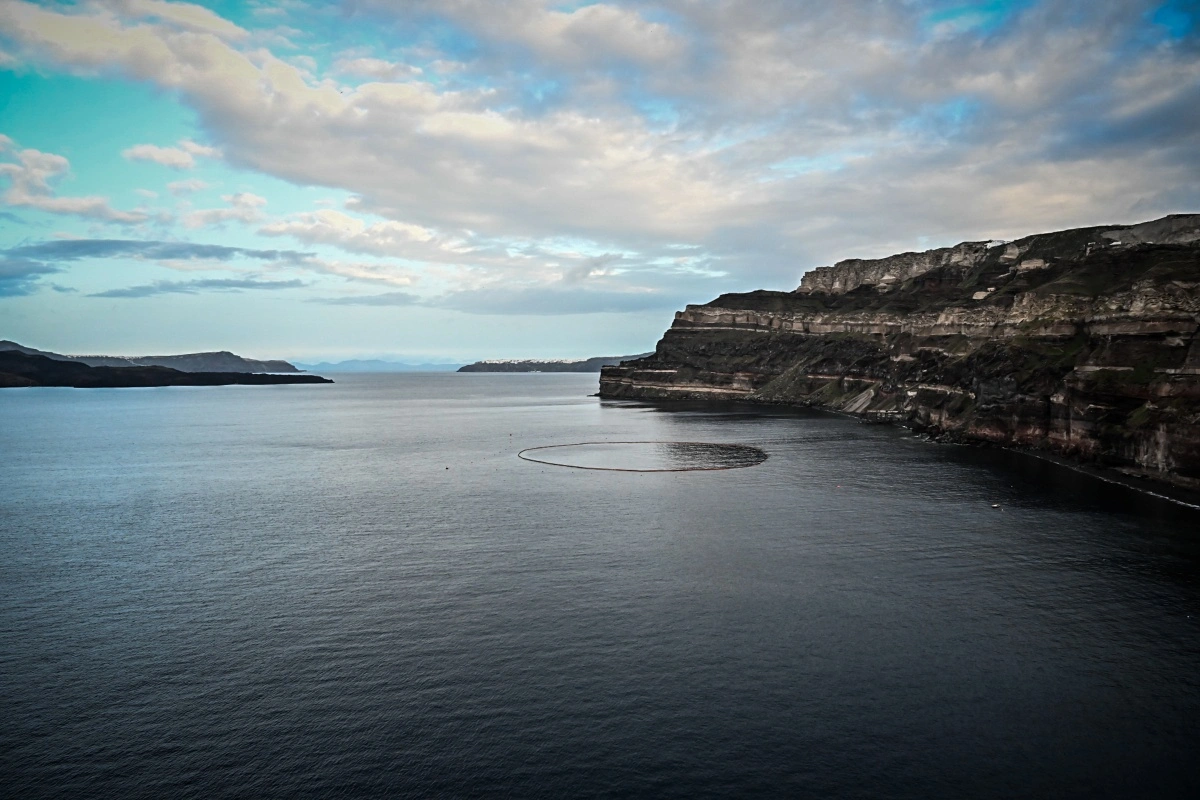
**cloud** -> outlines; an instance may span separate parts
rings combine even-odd
[[[203,279],[187,281],[158,281],[148,284],[104,291],[87,295],[88,297],[111,298],[141,298],[164,294],[197,294],[210,291],[237,292],[248,290],[280,290],[306,287],[307,283],[298,279],[288,280],[260,280],[248,279]]]
[[[163,0],[115,0],[115,5],[131,17],[151,18],[188,32],[212,34],[228,40],[240,40],[249,36],[247,31],[221,17],[212,11],[201,6],[182,2],[167,2]]]
[[[417,282],[418,276],[411,270],[384,263],[351,262],[313,257],[309,257],[296,262],[296,265],[321,273],[338,276],[354,281],[360,281],[397,286],[409,286]]]
[[[211,184],[199,179],[187,179],[185,180],[171,182],[167,184],[167,188],[170,193],[176,196],[180,196],[203,190],[211,187]]]
[[[198,110],[204,127],[218,132],[229,160],[298,184],[343,188],[359,196],[359,207],[399,222],[453,231],[476,230],[495,235],[544,235],[565,230],[624,231],[699,232],[732,198],[706,171],[667,151],[629,114],[600,118],[584,110],[562,110],[538,119],[509,115],[488,106],[490,93],[440,91],[428,82],[369,83],[343,93],[327,81],[310,85],[300,69],[267,53],[244,54],[225,42],[144,26],[129,26],[105,16],[56,12],[20,2],[2,7],[0,22],[25,47],[70,68],[117,70],[177,92]]]
[[[40,277],[60,271],[53,267],[30,259],[5,257],[0,254],[0,297],[6,297],[27,295],[36,290]]]
[[[147,161],[176,169],[192,169],[195,165],[195,161],[192,155],[181,149],[147,144],[141,144],[126,149],[121,153],[125,159],[133,161]]]
[[[228,204],[228,208],[206,209],[191,212],[183,216],[182,222],[186,228],[197,228],[219,225],[232,221],[236,221],[251,224],[262,220],[262,213],[258,210],[268,202],[265,198],[251,193],[243,192],[230,195],[223,195],[222,199]]]
[[[268,236],[289,236],[309,244],[332,244],[348,251],[383,256],[400,256],[412,254],[412,244],[429,242],[435,238],[434,231],[418,225],[389,221],[368,224],[362,220],[332,209],[321,209],[316,211],[303,213],[286,220],[269,224],[259,229],[259,233]]]
[[[180,170],[191,169],[196,166],[195,156],[217,157],[222,154],[215,148],[198,144],[188,139],[180,140],[178,147],[165,147],[149,144],[139,144],[123,150],[121,155],[127,160],[152,162],[167,167]]]
[[[485,0],[435,0],[431,2],[414,2],[401,12],[423,11],[448,18],[484,41],[525,48],[540,58],[556,64],[576,65],[615,62],[654,64],[674,61],[687,49],[687,39],[666,24],[650,19],[639,10],[610,3],[592,3],[568,11],[545,7],[545,2],[514,2],[499,4]],[[385,0],[366,0],[361,5],[374,8],[385,14],[396,14],[398,8]]]
[[[333,62],[332,73],[339,75],[357,77],[365,77],[385,81],[395,81],[422,75],[423,69],[407,64],[388,61],[376,58],[343,58]]]
[[[185,152],[191,155],[212,158],[217,158],[222,156],[222,152],[217,148],[199,144],[190,139],[185,138],[180,140],[179,147]]]
[[[27,207],[52,213],[67,214],[108,222],[131,224],[145,222],[150,216],[140,212],[127,212],[114,209],[107,198],[97,196],[75,197],[57,197],[51,184],[69,171],[71,165],[65,157],[32,149],[23,149],[15,153],[18,163],[0,162],[0,176],[8,179],[10,186],[3,196],[4,202],[11,206]],[[12,149],[12,140],[5,137],[2,149]]]
[[[485,289],[455,291],[429,301],[428,305],[474,314],[503,315],[562,315],[604,313],[629,313],[653,310],[678,309],[685,301],[677,293],[637,292],[547,288],[539,287],[508,289],[494,287]]]
[[[319,298],[312,301],[329,305],[393,306],[408,306],[420,304],[421,298],[417,295],[410,293],[397,291],[373,295],[340,297],[332,298]]]
[[[227,262],[236,259],[251,259],[272,262],[284,261],[289,262],[305,260],[314,254],[292,250],[267,250],[181,242],[104,239],[67,239],[20,246],[1,251],[0,254],[13,258],[20,258],[57,263],[96,258],[131,258],[160,261],[178,261],[198,260]]]
[[[663,253],[684,245],[732,288],[794,285],[802,270],[849,255],[868,256],[959,241],[1165,214],[1200,201],[1200,50],[1196,28],[1155,25],[1151,0],[1106,3],[1048,0],[967,9],[929,2],[738,3],[673,0],[564,6],[531,0],[500,4],[471,0],[388,3],[359,0],[341,18],[296,6],[288,11],[291,23],[308,31],[314,24],[391,26],[408,34],[404,50],[345,54],[324,72],[277,57],[266,40],[248,40],[203,14],[184,20],[170,14],[179,6],[2,4],[0,14],[7,46],[30,64],[137,79],[179,96],[233,164],[290,182],[352,195],[347,210],[385,223],[341,216],[296,215],[264,225],[262,233],[374,256],[406,259],[458,269],[462,291],[482,291],[493,282],[510,288],[492,299],[492,307],[541,306],[554,279],[615,295],[592,295],[589,306],[636,306],[642,284],[686,285]],[[191,218],[196,226],[255,219],[255,209],[229,205]],[[573,255],[555,255],[559,238],[580,242]],[[485,298],[464,294],[456,302],[481,309]],[[604,253],[622,256],[612,264],[589,264]]]
[[[0,220],[4,220],[12,223],[21,225],[25,224],[25,220],[17,215],[7,211],[0,211]]]
[[[564,271],[562,277],[563,283],[577,284],[595,277],[606,277],[612,275],[611,265],[615,264],[621,261],[623,257],[621,254],[605,254],[585,259]]]
[[[330,305],[380,306],[419,306],[444,309],[479,315],[568,315],[602,313],[632,313],[650,310],[667,310],[679,307],[682,301],[678,295],[667,295],[655,292],[628,292],[541,288],[534,287],[510,289],[491,287],[486,289],[454,291],[431,297],[424,297],[411,293],[398,291],[372,295],[362,295],[315,299],[314,302]]]
[[[391,286],[410,286],[417,282],[418,276],[411,270],[385,263],[360,262],[321,258],[310,252],[291,250],[271,250],[196,243],[146,240],[86,239],[62,239],[0,250],[0,257],[19,263],[44,267],[48,272],[57,271],[52,265],[95,259],[127,258],[154,262],[177,269],[208,269],[214,264],[225,264],[246,260],[258,261],[356,281]],[[40,274],[34,269],[29,275]]]

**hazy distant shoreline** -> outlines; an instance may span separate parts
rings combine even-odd
[[[646,357],[651,353],[620,356],[603,356],[574,361],[566,360],[491,360],[475,362],[458,368],[459,372],[590,372],[599,373],[602,367],[618,365],[622,362]]]

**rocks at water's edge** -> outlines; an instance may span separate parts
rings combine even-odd
[[[797,291],[728,294],[677,313],[673,324],[648,358],[602,369],[599,394],[609,398],[720,398],[803,405],[849,412],[873,420],[898,422],[939,436],[1041,450],[1194,489],[1200,488],[1200,215],[1175,215],[1149,223],[1079,229],[1031,236],[1011,242],[978,242],[872,260],[851,260],[807,273]]]
[[[93,367],[73,361],[58,360],[14,350],[0,351],[0,388],[51,386],[83,388],[115,388],[138,387],[300,384],[333,383],[328,379],[314,375],[223,372],[187,372],[159,366],[133,367]]]

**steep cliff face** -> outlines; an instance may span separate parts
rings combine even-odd
[[[909,425],[942,436],[1041,449],[1200,490],[1200,215],[1179,215],[1140,225],[1081,229],[1034,236],[1008,243],[966,243],[957,247],[872,261],[849,261],[805,275],[800,291],[728,294],[680,312],[651,357],[602,370],[600,396],[635,398],[729,398],[811,405]]]

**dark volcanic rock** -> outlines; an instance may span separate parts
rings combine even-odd
[[[92,388],[183,386],[258,385],[333,383],[328,379],[313,375],[291,375],[221,372],[185,372],[165,367],[92,367],[73,361],[56,360],[43,356],[10,350],[0,352],[0,387],[49,386]]]
[[[1009,243],[977,243],[871,261],[853,260],[807,274],[799,291],[730,294],[680,312],[650,357],[601,371],[600,396],[636,398],[731,398],[815,406],[912,426],[938,436],[1039,449],[1200,490],[1200,216],[1175,215],[1156,222],[1039,234]]]

